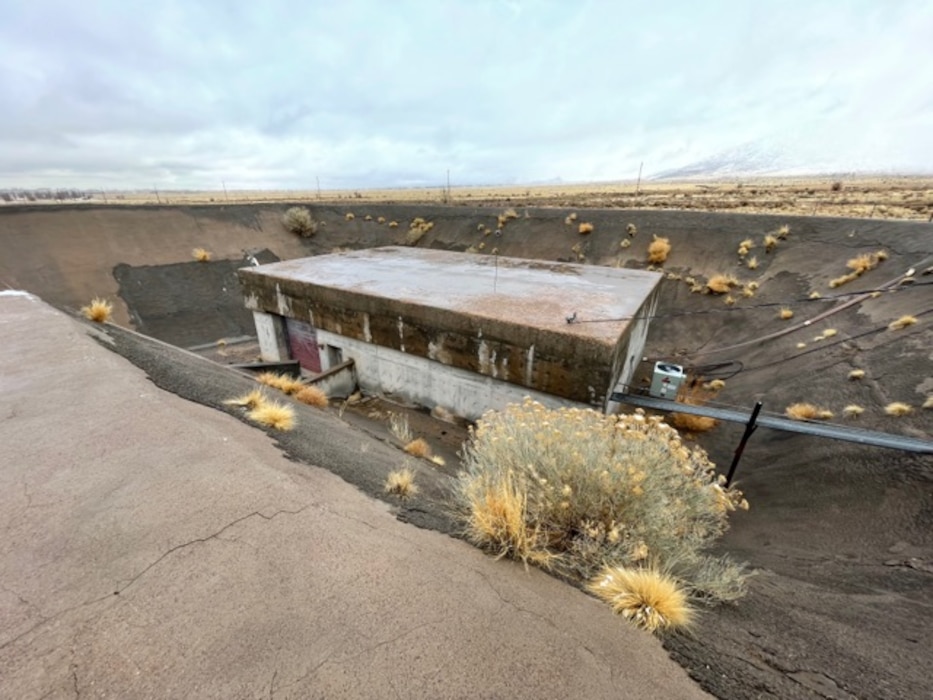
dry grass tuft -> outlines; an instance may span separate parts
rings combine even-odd
[[[264,393],[259,389],[255,389],[245,394],[224,402],[226,405],[240,406],[249,409],[253,409],[264,403],[268,400]]]
[[[826,329],[819,335],[814,337],[812,341],[817,342],[836,336],[839,332],[835,329],[829,328],[831,329]]]
[[[814,300],[819,299],[823,296],[817,291],[812,291],[809,295],[808,299]]]
[[[918,321],[916,317],[909,315],[904,315],[892,322],[888,326],[889,330],[899,330],[908,327],[917,323]]]
[[[406,453],[415,457],[422,458],[431,458],[431,450],[429,444],[422,438],[417,438],[408,442],[403,448]]]
[[[418,486],[414,483],[415,475],[411,468],[406,467],[401,469],[393,471],[388,474],[384,489],[387,494],[394,495],[404,500],[413,496],[418,493]]]
[[[406,235],[405,243],[411,246],[415,245],[420,241],[423,236],[433,229],[434,223],[426,220],[421,217],[417,217],[410,223],[408,232]]]
[[[587,584],[587,591],[610,605],[614,612],[621,615],[638,627],[653,633],[688,628],[694,618],[686,592],[674,578],[654,568],[629,568],[617,566],[605,568]]]
[[[847,268],[853,271],[856,275],[860,275],[875,268],[878,264],[878,260],[876,256],[872,254],[863,254],[848,260],[846,264]]]
[[[403,444],[408,444],[413,440],[413,436],[407,415],[403,413],[394,413],[389,413],[389,432]]]
[[[379,216],[377,219],[377,223],[379,224],[383,224],[386,222],[386,218],[383,216]]]
[[[434,464],[438,466],[445,466],[446,462],[442,456],[438,455],[432,455],[429,460]]]
[[[287,231],[305,237],[309,237],[313,235],[317,232],[318,226],[317,222],[313,219],[308,209],[301,207],[290,207],[284,214],[282,220],[283,224]]]
[[[790,233],[790,229],[789,225],[785,224],[778,228],[776,235],[778,239],[783,240],[787,238]]]
[[[305,404],[320,408],[326,408],[329,404],[329,400],[325,392],[316,386],[304,386],[295,393],[295,398],[299,401]]]
[[[588,222],[584,222],[579,224],[578,229],[579,234],[583,235],[584,234],[588,234],[592,232],[595,228],[593,224]]]
[[[922,405],[922,409],[933,409],[933,395],[931,395],[926,397],[926,398]]]
[[[633,237],[637,235],[637,226],[633,223],[628,223],[626,227],[626,231],[629,236]]]
[[[807,347],[807,344],[804,342],[798,342],[795,347],[798,349],[803,349]]]
[[[348,221],[352,221],[355,219],[355,215],[351,212],[347,212],[345,215],[345,219]]]
[[[788,320],[794,318],[794,311],[788,308],[781,308],[779,312],[779,318],[782,320]]]
[[[620,247],[624,249],[630,247],[631,245],[631,240],[629,239],[622,239],[620,242]]]
[[[89,305],[85,306],[80,309],[81,313],[89,320],[98,323],[103,323],[111,320],[113,307],[109,301],[101,298],[94,298]]]
[[[756,256],[752,256],[746,263],[748,269],[753,270],[758,268],[759,264],[758,260]]]
[[[734,286],[738,285],[738,280],[732,276],[721,274],[717,274],[710,278],[706,285],[707,293],[722,294],[728,293]]]
[[[294,394],[306,386],[300,380],[285,374],[281,374],[270,372],[263,372],[256,376],[256,381],[267,386],[277,389],[287,394]]]
[[[272,401],[258,403],[247,415],[249,419],[255,422],[280,431],[290,431],[294,426],[295,417],[293,408],[287,405]]]
[[[851,404],[844,407],[842,413],[845,418],[856,418],[864,412],[864,408],[855,404]]]
[[[373,219],[374,218],[370,215],[368,214],[364,216],[364,221],[372,221]]]
[[[668,238],[654,236],[653,240],[648,247],[648,262],[654,264],[659,264],[665,262],[671,250],[671,245]]]
[[[772,252],[779,242],[777,237],[771,234],[767,234],[764,238],[763,243],[766,253]]]
[[[388,224],[389,228],[398,228],[399,225],[397,221],[392,221]]]
[[[826,420],[833,417],[832,412],[809,403],[800,402],[788,406],[785,410],[785,415],[790,418],[796,420]]]
[[[887,405],[884,410],[887,415],[897,417],[905,416],[913,412],[913,408],[909,405],[902,402],[892,402]]]
[[[843,285],[855,280],[865,273],[877,267],[880,262],[887,259],[888,255],[884,250],[868,254],[862,254],[848,260],[846,266],[851,272],[831,280],[829,284],[832,289]]]
[[[678,403],[694,406],[700,406],[704,405],[726,386],[723,380],[716,379],[701,385],[697,383],[683,384],[678,392],[676,399]],[[717,426],[718,420],[709,417],[677,412],[673,412],[669,416],[668,422],[679,430],[689,433],[697,433],[708,432]]]
[[[572,225],[576,221],[578,217],[577,213],[574,212],[569,214],[565,218],[565,225]]]
[[[723,300],[724,302],[727,306],[731,306],[735,305],[736,301],[736,300],[731,294],[726,296]]]
[[[192,257],[198,262],[209,262],[211,259],[211,254],[208,250],[199,247],[192,250]]]
[[[829,288],[836,288],[843,285],[855,280],[859,277],[859,273],[853,272],[832,279],[829,283]]]
[[[866,372],[862,369],[855,369],[849,372],[848,377],[851,380],[859,380],[865,377]]]

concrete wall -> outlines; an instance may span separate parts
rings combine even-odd
[[[367,393],[384,394],[430,408],[439,405],[462,417],[474,420],[490,409],[500,409],[511,403],[520,402],[526,395],[550,407],[570,406],[587,407],[582,404],[514,385],[475,373],[452,367],[407,353],[324,331],[318,330],[318,343],[342,348],[344,359],[352,358],[355,363],[360,388]]]

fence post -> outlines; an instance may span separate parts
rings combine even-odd
[[[757,427],[756,421],[762,406],[762,401],[757,401],[746,426],[745,431],[736,450],[726,478],[726,488],[730,486],[739,462],[743,453],[747,442]]]

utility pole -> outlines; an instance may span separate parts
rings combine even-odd
[[[637,182],[636,187],[636,196],[640,194],[640,183],[642,175],[643,164],[643,160],[640,164]]]
[[[228,201],[230,201],[229,200],[226,187],[225,185],[225,181],[222,180],[222,185],[225,196],[225,200]]]
[[[161,205],[161,201],[159,195],[158,189],[156,185],[154,185],[154,192],[157,198],[157,202]]]

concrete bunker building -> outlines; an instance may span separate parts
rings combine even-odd
[[[303,370],[318,375],[352,358],[359,386],[364,392],[390,395],[431,408],[438,405],[473,420],[484,412],[530,396],[550,406],[583,405],[610,412],[616,409],[608,398],[618,386],[629,384],[642,355],[650,318],[656,308],[660,273],[405,247],[384,247],[291,260],[239,270],[247,308],[253,311],[262,357],[266,361],[298,360]]]

